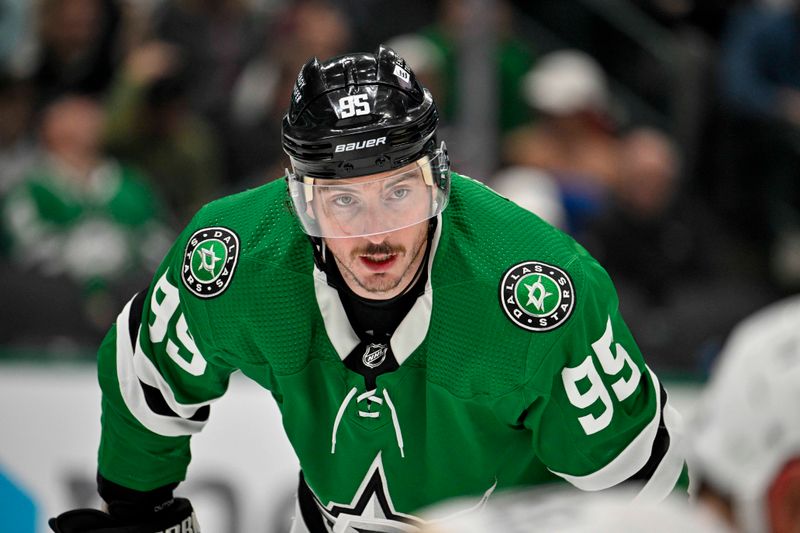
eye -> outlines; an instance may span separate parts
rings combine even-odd
[[[395,200],[401,200],[407,197],[410,193],[410,188],[395,188],[390,193],[390,199]]]
[[[349,207],[354,205],[356,200],[352,195],[340,194],[332,199],[333,204],[338,207]]]

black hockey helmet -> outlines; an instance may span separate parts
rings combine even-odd
[[[318,224],[321,211],[314,212],[311,205],[315,190],[322,191],[336,180],[390,172],[415,163],[431,194],[425,195],[430,204],[421,216],[430,218],[439,214],[446,205],[449,192],[449,161],[444,144],[437,145],[436,132],[439,116],[430,92],[419,84],[409,66],[391,49],[381,44],[375,54],[361,53],[344,55],[322,62],[313,57],[302,67],[293,90],[289,109],[282,122],[282,147],[290,157],[292,168],[287,177],[295,209],[307,233],[317,236],[349,236],[353,230],[352,223],[345,229],[343,212],[336,215],[336,231],[328,228],[329,234]],[[396,223],[387,218],[384,225],[371,228],[374,232],[390,231],[398,225],[420,222],[410,215],[396,218]],[[352,209],[346,215],[352,218]]]
[[[295,175],[327,179],[352,177],[387,171],[404,166],[437,149],[435,137],[439,116],[430,92],[422,87],[405,61],[391,49],[381,44],[375,54],[365,53],[348,54],[322,62],[314,57],[302,67],[293,90],[289,109],[282,122],[282,141],[284,151],[289,155]]]

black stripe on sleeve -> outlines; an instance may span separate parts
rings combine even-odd
[[[162,503],[173,498],[173,490],[178,486],[177,482],[168,484],[149,491],[139,491],[119,485],[105,478],[98,472],[96,478],[97,482],[98,492],[106,503],[123,501],[144,506],[149,506]]]
[[[667,402],[667,392],[660,383],[661,410],[658,430],[651,449],[650,457],[646,464],[635,474],[625,481],[637,481],[648,480],[653,475],[669,448],[670,444],[670,436],[664,422],[664,408]]]
[[[137,293],[132,302],[129,317],[129,332],[131,344],[135,351],[136,343],[136,337],[138,334],[142,319],[142,315],[147,292],[148,292],[146,288]]]
[[[305,481],[302,470],[299,476],[299,484],[297,496],[301,517],[296,517],[296,519],[302,519],[306,527],[310,533],[327,533],[329,530],[325,527],[323,516],[316,502],[317,501],[311,489]]]
[[[141,387],[143,391],[146,402],[151,411],[160,415],[180,418],[180,416],[169,407],[160,390],[156,388],[139,381]],[[206,421],[209,417],[210,410],[210,406],[206,405],[199,408],[192,417],[187,420],[202,422]]]
[[[142,388],[146,402],[151,411],[160,415],[179,418],[180,416],[170,408],[160,391],[156,388],[148,385],[139,380],[140,387]],[[129,332],[131,344],[135,351],[136,343],[136,339],[142,320],[142,316],[147,293],[147,288],[136,294],[132,302],[129,317]],[[206,405],[198,409],[193,416],[188,419],[194,421],[207,421],[210,411],[210,406]]]

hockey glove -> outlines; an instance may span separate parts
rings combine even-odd
[[[55,533],[201,533],[190,502],[184,498],[174,498],[154,507],[135,505],[125,502],[111,502],[108,513],[93,509],[78,509],[69,511],[49,520],[49,525]]]

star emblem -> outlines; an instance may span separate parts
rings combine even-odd
[[[414,533],[419,531],[424,522],[416,517],[396,511],[390,495],[380,453],[376,457],[349,505],[331,502],[326,507],[317,501],[327,526],[332,533]]]
[[[552,295],[552,293],[547,292],[541,280],[541,276],[540,274],[536,282],[530,285],[524,285],[527,290],[528,288],[528,300],[525,305],[533,305],[538,311],[542,312],[544,308],[544,299],[547,297]],[[538,290],[538,298],[536,294]]]
[[[216,256],[212,247],[207,248],[200,248],[198,252],[201,258],[201,268],[206,271],[213,274],[216,263],[222,259]]]

